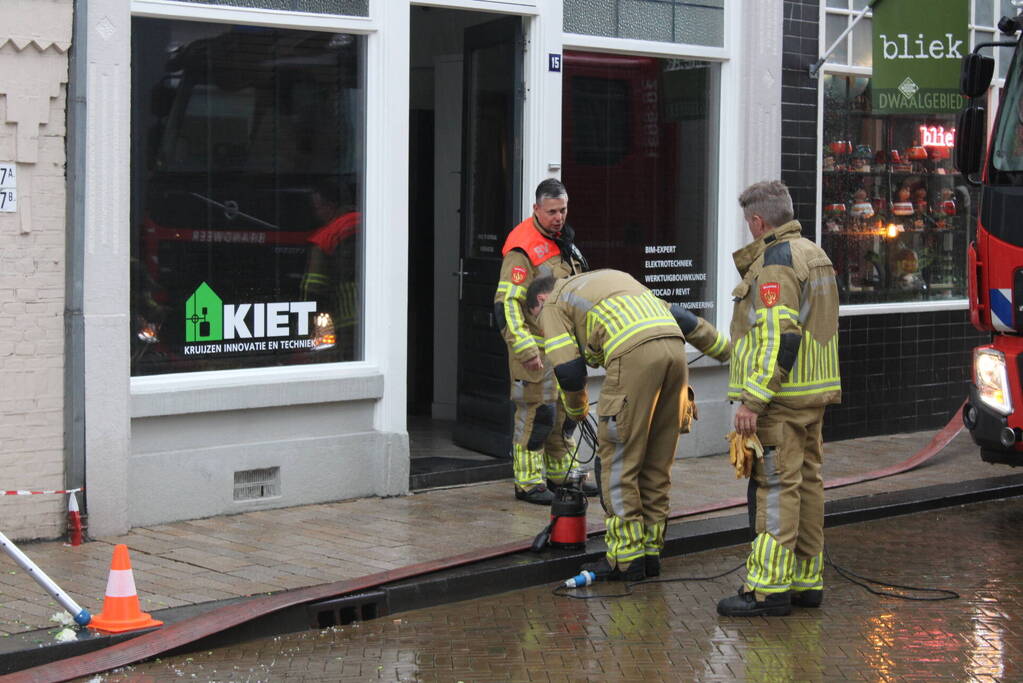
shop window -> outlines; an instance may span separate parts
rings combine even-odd
[[[565,32],[587,35],[703,45],[719,47],[723,45],[724,29],[724,0],[703,0],[696,2],[689,0],[564,0],[563,28]]]
[[[835,264],[842,304],[882,303],[954,299],[966,297],[965,258],[971,211],[977,200],[964,178],[955,172],[950,159],[955,131],[955,115],[878,115],[871,111],[870,78],[827,74],[824,78],[824,132],[821,235],[822,246]]]
[[[571,130],[573,138],[568,144],[574,155],[573,162],[589,166],[599,165],[616,166],[629,151],[632,129],[629,122],[630,107],[628,81],[578,76],[573,79],[571,90],[573,119]]]
[[[199,4],[240,7],[303,12],[322,14],[357,16],[367,17],[369,0],[181,0],[181,1]]]
[[[664,299],[690,308],[713,320],[715,291],[714,253],[717,141],[717,66],[707,62],[569,51],[565,54],[563,86],[563,178],[570,197],[569,223],[576,229],[577,241],[592,268],[615,268],[628,272]]]
[[[138,18],[133,20],[132,53],[132,375],[141,375],[356,360],[362,358],[362,213],[364,101],[362,79],[363,41],[353,35]]]

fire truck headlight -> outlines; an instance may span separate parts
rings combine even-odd
[[[980,399],[991,408],[1003,415],[1007,415],[1012,412],[1012,405],[1004,353],[988,348],[975,349],[974,358],[974,377]]]

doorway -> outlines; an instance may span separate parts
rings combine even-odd
[[[522,49],[523,26],[521,17],[429,7],[412,7],[411,14],[410,79],[409,264],[408,425],[412,455],[411,489],[510,477],[510,403],[508,399],[507,359],[504,343],[494,325],[492,301],[501,263],[500,250],[507,232],[518,222],[521,193]]]

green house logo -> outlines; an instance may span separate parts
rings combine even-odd
[[[220,341],[223,337],[223,300],[203,281],[185,303],[185,342]]]

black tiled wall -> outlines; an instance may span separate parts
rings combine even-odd
[[[973,348],[990,338],[971,327],[967,310],[952,311],[846,316],[840,319],[840,359],[843,387],[843,404],[829,408],[825,424],[825,440],[933,429],[944,425],[966,396]],[[782,177],[793,197],[796,218],[802,223],[805,235],[813,240],[816,222],[817,106],[817,80],[809,77],[809,66],[817,61],[820,0],[785,0],[782,76]]]
[[[802,224],[804,235],[813,240],[816,222],[817,106],[817,89],[818,81],[809,77],[809,66],[817,60],[818,51],[819,0],[784,0],[784,26],[782,64],[782,180],[788,186],[793,199],[795,216]]]
[[[967,310],[840,317],[839,354],[843,388],[843,404],[830,407],[825,422],[825,441],[863,436],[918,431],[942,427],[966,397],[974,346],[988,342],[990,336],[973,329]]]

